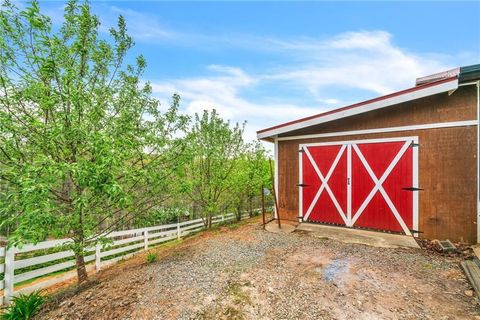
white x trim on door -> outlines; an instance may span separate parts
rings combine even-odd
[[[411,235],[411,232],[386,191],[383,186],[383,184],[408,149],[412,143],[418,143],[418,137],[407,137],[403,138],[392,138],[349,141],[300,144],[300,148],[304,151],[308,159],[321,181],[321,184],[307,210],[303,215],[303,197],[302,190],[299,188],[299,209],[303,221],[307,221],[319,199],[323,191],[326,190],[346,226],[352,227],[363,213],[377,192],[379,192],[383,198],[406,235]],[[368,143],[384,143],[387,142],[405,142],[396,155],[380,177],[379,179],[373,171],[370,165],[362,153],[358,145]],[[375,185],[355,213],[352,212],[352,191],[351,180],[352,172],[352,152],[355,152],[371,178]],[[347,151],[347,214],[344,213],[328,184],[331,177],[346,149]],[[324,146],[339,145],[341,147],[326,175],[323,175],[308,149],[310,147]],[[412,156],[413,158],[413,186],[416,187],[418,183],[418,151],[414,147]],[[418,228],[418,195],[414,193],[413,200],[413,229]],[[303,180],[302,171],[302,156],[300,155],[299,160],[300,178],[299,180],[301,185]]]
[[[408,148],[412,141],[406,141],[395,157],[387,168],[379,180],[368,163],[360,150],[356,144],[353,144],[352,146],[370,176],[375,184],[371,191],[357,211],[351,221],[352,226],[357,220],[378,191],[380,192],[389,207],[405,233],[404,234],[411,235],[410,231],[403,220],[398,211],[385,190],[382,185],[385,181],[394,168]]]
[[[326,190],[339,213],[344,221],[346,225],[348,225],[346,216],[338,202],[335,197],[328,184],[328,180],[329,180],[338,163],[346,148],[346,145],[343,145],[340,149],[327,174],[325,177],[322,174],[307,147],[303,149],[314,169],[321,181],[321,185],[318,190],[307,211],[304,217],[304,220],[307,220],[316,204],[320,196],[324,190]]]

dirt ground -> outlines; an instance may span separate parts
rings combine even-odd
[[[188,239],[177,245],[157,248],[158,261],[148,264],[143,254],[101,272],[88,288],[73,296],[62,295],[36,318],[41,319],[480,319],[480,310],[472,291],[459,266],[459,258],[445,257],[419,249],[389,249],[342,243],[300,232],[281,234],[263,232],[256,219],[233,229],[225,227],[220,230],[207,232]]]

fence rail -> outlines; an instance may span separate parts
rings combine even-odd
[[[12,297],[21,293],[26,293],[51,286],[57,283],[76,277],[75,266],[74,254],[72,250],[61,249],[72,240],[66,239],[45,241],[35,244],[30,244],[20,247],[4,248],[0,246],[0,305],[9,302]],[[136,253],[146,250],[151,246],[187,236],[187,235],[204,229],[203,219],[196,219],[183,222],[143,228],[121,231],[115,231],[105,236],[110,239],[110,243],[104,246],[98,244],[94,247],[86,249],[85,261],[87,265],[87,272],[95,269],[97,273],[103,267],[111,265]],[[212,224],[231,221],[235,219],[235,214],[231,213],[213,217]],[[241,218],[247,218],[249,214],[243,214]]]

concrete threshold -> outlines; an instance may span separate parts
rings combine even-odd
[[[393,234],[371,231],[342,227],[331,226],[306,223],[302,223],[295,229],[310,233],[316,237],[326,238],[347,243],[363,244],[376,247],[389,248],[420,248],[418,244],[412,236]]]

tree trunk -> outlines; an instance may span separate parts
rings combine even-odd
[[[253,217],[254,213],[253,215],[253,197],[249,197],[249,217]]]
[[[236,216],[237,222],[241,220],[242,211],[241,206],[237,206],[237,210],[236,208],[237,213]]]
[[[85,262],[83,254],[75,253],[76,263],[76,267],[78,284],[82,284],[84,282],[88,281],[88,277],[86,269]]]
[[[212,225],[212,215],[213,214],[209,213],[207,215],[207,229],[210,229]]]
[[[86,270],[85,262],[84,257],[84,234],[82,229],[78,228],[78,229],[74,231],[75,236],[74,239],[74,246],[73,250],[75,254],[76,264],[77,276],[77,280],[79,285],[87,281],[88,281],[88,276]],[[82,219],[79,224],[82,225]]]

